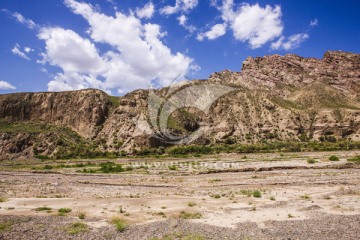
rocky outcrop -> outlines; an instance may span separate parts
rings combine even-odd
[[[182,130],[187,131],[193,127],[205,123],[208,127],[206,133],[194,143],[201,144],[211,144],[231,142],[248,143],[263,141],[298,141],[313,140],[317,141],[329,136],[333,139],[348,138],[356,141],[360,141],[360,55],[337,51],[328,51],[322,59],[304,58],[293,54],[248,58],[243,63],[241,72],[232,72],[228,70],[212,74],[207,81],[191,81],[188,85],[215,83],[230,86],[236,89],[215,101],[207,114],[200,115],[195,111],[187,111],[186,118],[178,113],[174,114],[170,128],[180,135]],[[111,97],[99,90],[91,89],[78,91],[53,93],[21,93],[0,95],[0,119],[10,122],[38,122],[70,128],[88,141],[101,145],[102,150],[117,151],[129,151],[146,147],[157,147],[166,144],[145,131],[147,119],[149,91],[145,90],[136,90],[122,97]],[[4,153],[18,157],[22,154],[28,156],[34,155],[29,149],[21,146],[32,146],[32,135],[21,133],[10,133],[0,127],[0,147]],[[155,91],[159,97],[171,94],[172,89],[165,88]],[[202,123],[193,123],[194,118]],[[56,152],[56,145],[52,152]]]
[[[86,138],[95,137],[107,118],[112,104],[107,94],[99,90],[93,89],[79,91],[65,92],[26,93],[20,93],[0,95],[0,117],[11,122],[21,121],[40,122],[58,125],[68,126]]]
[[[305,86],[315,81],[321,81],[341,90],[349,94],[356,95],[360,93],[359,82],[360,78],[359,74],[360,64],[360,54],[356,54],[338,51],[327,51],[322,59],[310,58],[304,58],[291,53],[284,56],[277,55],[273,55],[262,57],[248,57],[243,63],[241,72],[235,73],[226,70],[222,72],[212,74],[208,80],[220,83],[229,82],[235,84],[242,85],[252,89],[262,88],[279,90],[283,87],[300,88]]]

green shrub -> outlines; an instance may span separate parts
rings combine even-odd
[[[125,170],[122,166],[121,164],[116,164],[111,162],[107,162],[105,163],[101,163],[100,166],[101,166],[99,170],[100,172],[107,173],[115,173],[124,172]]]
[[[332,161],[339,161],[339,158],[337,156],[333,155],[329,157],[329,160]]]
[[[42,207],[40,207],[33,209],[36,211],[50,211],[53,209],[45,206]]]
[[[85,219],[86,214],[82,212],[79,212],[78,215],[77,215],[79,219]]]
[[[53,169],[53,166],[49,165],[45,165],[44,168],[45,170],[49,170]]]
[[[73,210],[69,208],[61,208],[57,210],[59,211],[57,212],[65,214],[68,213],[69,213]]]
[[[308,158],[307,163],[311,164],[315,164],[317,162],[313,159],[309,159]]]
[[[260,191],[259,190],[255,190],[254,192],[253,190],[252,196],[256,198],[261,198],[262,195]]]

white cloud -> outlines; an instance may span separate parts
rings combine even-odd
[[[208,31],[204,33],[199,33],[197,36],[197,40],[201,41],[205,38],[212,40],[224,35],[226,32],[226,24],[217,24],[213,26],[212,27],[209,31]]]
[[[0,81],[0,90],[7,90],[16,89],[16,87],[7,82],[3,81]]]
[[[30,19],[26,19],[24,16],[17,12],[13,13],[12,15],[18,22],[23,24],[27,26],[28,28],[33,29],[37,27],[37,25],[34,21]]]
[[[176,13],[180,11],[186,12],[193,9],[194,8],[198,5],[198,0],[176,0],[175,5],[173,6],[168,5],[160,9],[160,13],[166,15],[170,15]]]
[[[184,15],[180,15],[182,16],[178,17],[179,24],[182,26],[185,26],[187,21],[187,17]]]
[[[187,22],[188,18],[184,15],[182,15],[178,17],[177,20],[179,21],[179,25],[183,27],[188,31],[190,32],[188,33],[192,33],[196,31],[197,30],[195,26],[191,25],[188,25]]]
[[[284,27],[281,18],[282,16],[281,7],[277,5],[273,7],[266,5],[265,7],[261,7],[258,3],[251,5],[247,3],[243,3],[238,7],[235,5],[233,0],[223,0],[221,6],[218,5],[218,1],[212,0],[210,5],[216,7],[221,13],[221,17],[224,22],[221,24],[216,24],[207,32],[198,34],[197,39],[201,41],[205,38],[210,40],[215,39],[225,34],[227,25],[231,29],[236,40],[244,42],[248,42],[251,48],[254,49],[258,48],[280,36],[281,36]]]
[[[254,49],[258,48],[278,37],[281,36],[283,29],[283,24],[281,20],[282,13],[281,11],[281,7],[277,5],[274,7],[267,5],[263,8],[258,5],[260,4],[250,5],[246,3],[242,4],[238,10],[234,11],[233,8],[233,0],[226,0],[222,8],[222,18],[227,22],[229,22],[230,27],[233,31],[234,36],[237,40],[249,43],[251,48]]]
[[[80,74],[76,72],[67,72],[63,73],[59,73],[55,76],[53,80],[48,83],[48,90],[51,91],[59,91],[72,90],[90,88],[95,88],[102,89],[108,92],[110,92],[109,91],[103,88],[103,86],[102,82],[98,80],[94,77],[90,75],[82,74]]]
[[[35,50],[29,47],[24,47],[24,51],[27,53],[29,53]]]
[[[316,18],[312,20],[311,20],[309,25],[311,26],[309,27],[313,27],[318,26],[319,22],[317,18]]]
[[[18,44],[16,44],[12,50],[11,50],[13,54],[17,55],[27,60],[31,60],[30,59],[25,53],[20,50],[20,45]]]
[[[286,39],[284,36],[281,36],[277,41],[272,43],[271,45],[271,49],[274,50],[284,49],[285,50],[290,50],[299,47],[302,42],[303,42],[310,37],[309,36],[307,33],[298,33],[300,34],[296,34],[292,35]]]
[[[65,4],[76,14],[80,15],[88,22],[90,39],[85,39],[73,31],[60,28],[42,28],[38,37],[46,42],[46,52],[42,54],[44,58],[42,62],[48,62],[61,68],[63,72],[58,73],[48,85],[48,89],[54,91],[86,88],[91,87],[99,88],[107,91],[114,90],[125,92],[140,88],[146,88],[150,85],[161,86],[169,85],[172,81],[196,68],[192,59],[180,53],[173,54],[169,48],[163,44],[162,39],[166,34],[157,24],[142,24],[140,19],[131,12],[127,14],[116,12],[115,16],[108,16],[97,11],[89,4],[72,0],[65,0]],[[111,51],[101,54],[97,51],[95,43],[101,43],[112,47]]]
[[[61,67],[65,72],[79,72],[88,74],[92,73],[94,74],[98,74],[104,66],[103,67],[104,62],[99,55],[94,44],[90,42],[90,40],[81,38],[79,35],[71,30],[67,30],[57,27],[53,28],[42,28],[38,34],[38,38],[45,41],[46,47],[46,54],[43,59],[48,62],[52,65]]]
[[[147,3],[143,8],[136,8],[136,14],[139,18],[143,18],[150,19],[153,15],[155,11],[154,4],[151,2]]]

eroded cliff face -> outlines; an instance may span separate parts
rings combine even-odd
[[[0,117],[8,121],[13,122],[19,121],[22,122],[40,122],[58,125],[67,126],[77,132],[82,136],[88,138],[95,137],[108,117],[109,110],[112,106],[109,96],[100,90],[92,89],[87,90],[64,92],[27,93],[20,93],[0,95]]]
[[[255,58],[249,57],[243,63],[241,72],[224,71],[212,74],[207,81],[192,81],[188,85],[213,83],[232,86],[237,89],[213,102],[208,114],[196,118],[209,126],[205,134],[194,143],[201,144],[214,144],[229,141],[240,143],[247,143],[263,141],[286,141],[317,140],[325,136],[350,139],[360,141],[360,104],[359,100],[360,88],[360,54],[356,54],[337,51],[328,51],[322,59],[304,58],[291,54],[283,56],[275,55]],[[96,144],[101,143],[101,149],[113,151],[130,151],[144,147],[156,147],[165,144],[144,131],[145,126],[140,125],[146,121],[149,91],[137,90],[119,98],[111,97],[99,90],[90,89],[78,91],[54,93],[24,93],[0,95],[0,118],[12,122],[39,122],[69,127],[85,139]],[[20,139],[12,143],[15,145],[24,140],[29,147],[33,144],[24,136],[11,136],[3,129],[0,138],[0,146],[9,148],[9,139]],[[187,118],[179,117],[179,113],[174,115],[171,127],[178,131],[187,131]],[[155,91],[160,96],[166,96],[168,88]],[[25,151],[28,157],[32,155],[31,151]],[[187,115],[196,114],[190,111]]]

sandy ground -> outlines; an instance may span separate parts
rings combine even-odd
[[[57,162],[28,162],[23,164],[3,162],[0,169],[0,195],[4,201],[0,203],[0,239],[241,239],[360,239],[360,164],[346,162],[347,158],[360,154],[360,152],[320,152],[318,153],[274,154],[257,154],[239,155],[233,154],[186,159],[120,159],[115,162],[134,166],[135,170],[117,174],[87,174],[79,173],[76,168],[55,168],[50,171],[41,171],[42,166],[61,164]],[[66,229],[71,222],[84,222],[87,226],[86,231],[71,235]],[[125,220],[128,226],[124,232],[118,232],[110,221],[116,216]],[[70,208],[71,212],[61,216],[57,213],[59,208]],[[340,161],[331,162],[327,159],[331,154],[340,157]],[[183,219],[182,211],[197,219]],[[52,209],[45,211],[38,211],[34,209],[45,206]],[[256,190],[260,191],[262,197],[255,197],[251,194]],[[85,213],[85,219],[78,219],[79,213]],[[177,165],[177,170],[169,170],[169,166]],[[317,163],[309,164],[307,159],[314,159]],[[136,168],[145,164],[146,168]]]

